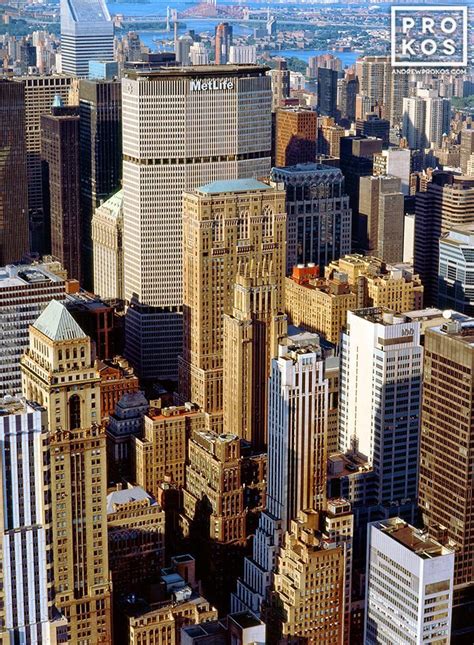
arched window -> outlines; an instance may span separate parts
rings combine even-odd
[[[263,237],[269,237],[273,235],[273,209],[268,205],[263,208]]]
[[[69,429],[71,430],[76,429],[81,427],[81,415],[80,406],[81,402],[80,398],[76,393],[70,397],[69,402]]]

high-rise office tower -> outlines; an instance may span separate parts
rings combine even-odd
[[[2,493],[0,506],[2,519],[0,523],[2,572],[2,603],[0,611],[0,638],[1,642],[45,643],[56,642],[50,621],[53,619],[53,575],[51,564],[50,503],[49,505],[50,471],[48,428],[45,409],[36,404],[10,397],[0,399],[1,410],[0,425],[2,438],[0,456]]]
[[[442,325],[428,329],[425,333],[425,353],[420,453],[419,500],[424,524],[431,534],[454,548],[455,552],[454,575],[454,608],[453,621],[462,629],[472,624],[474,585],[474,507],[470,500],[474,482],[474,475],[472,466],[473,420],[472,400],[474,389],[474,319],[452,314]],[[471,613],[463,614],[466,602],[471,604]]]
[[[232,597],[232,610],[239,611],[246,608],[259,614],[271,584],[277,556],[284,534],[290,527],[291,520],[296,519],[300,511],[306,509],[319,510],[324,508],[326,503],[326,456],[328,397],[328,381],[324,377],[324,363],[317,336],[308,335],[300,344],[290,338],[279,346],[279,357],[273,359],[269,387],[268,440],[268,456],[266,506],[260,517],[253,544],[253,557],[245,560],[243,579],[238,580],[236,593]]]
[[[28,344],[28,328],[52,299],[64,300],[66,296],[67,284],[63,273],[58,263],[45,264],[8,266],[0,268],[0,326],[2,333],[0,340],[0,396],[20,394],[21,390],[20,358]]]
[[[30,250],[29,235],[27,195],[27,176],[25,134],[25,101],[24,88],[21,84],[5,80],[0,80],[0,265],[16,262],[20,261]]]
[[[390,126],[390,122],[385,119],[381,119],[377,114],[371,113],[367,113],[364,119],[358,119],[356,122],[356,134],[371,137],[376,137],[382,140],[384,148],[388,148],[389,144]]]
[[[76,108],[53,108],[53,114],[41,116],[41,152],[44,187],[43,191],[45,220],[50,222],[51,255],[59,261],[67,272],[69,278],[81,281],[80,196],[79,116]]]
[[[374,155],[381,152],[383,144],[381,139],[358,136],[350,136],[341,139],[340,167],[345,179],[345,189],[350,198],[350,206],[352,210],[352,237],[362,249],[366,234],[365,218],[359,218],[360,177],[372,175],[373,171],[373,161]]]
[[[390,114],[385,117],[390,119],[391,126],[398,127],[402,124],[403,118],[403,99],[409,96],[409,76],[406,74],[399,74],[391,72],[390,77],[391,88],[390,91]]]
[[[439,261],[438,306],[443,309],[451,309],[470,316],[474,316],[474,288],[470,285],[474,285],[474,224],[449,230],[439,239]]]
[[[329,500],[327,512],[317,512],[305,509],[291,523],[278,556],[269,608],[265,612],[268,624],[269,642],[301,642],[341,644],[349,643],[349,632],[351,567],[350,567],[353,518],[349,504],[343,500]]]
[[[123,191],[121,189],[95,209],[92,221],[91,233],[93,248],[93,275],[94,293],[107,300],[123,300]]]
[[[229,53],[229,63],[234,64],[256,64],[257,60],[257,50],[256,45],[238,45],[236,46],[231,46]]]
[[[78,77],[88,77],[90,60],[113,61],[114,57],[114,32],[113,25],[105,0],[61,0],[61,56],[62,72]]]
[[[468,164],[474,151],[474,129],[463,129],[461,132],[460,163],[461,169],[464,174],[468,174]]]
[[[23,394],[29,400],[38,402],[46,408],[50,439],[51,479],[51,505],[54,577],[57,606],[68,618],[68,635],[70,642],[111,644],[111,594],[108,566],[106,497],[107,486],[105,430],[100,424],[100,376],[94,364],[91,341],[79,326],[63,304],[53,299],[30,329],[30,346],[21,361]]]
[[[334,70],[326,68],[318,68],[317,86],[318,100],[317,105],[319,114],[323,116],[327,116],[335,118],[337,115],[337,88],[338,72]]]
[[[305,163],[286,168],[273,168],[271,175],[273,181],[283,183],[286,190],[287,236],[287,271],[289,275],[296,264],[316,263],[322,268],[332,261],[351,252],[351,233],[352,217],[349,205],[349,197],[345,191],[344,177],[338,168],[314,163]]]
[[[359,84],[357,79],[353,78],[343,78],[338,80],[337,93],[338,91],[338,100],[337,105],[342,119],[346,119],[351,122],[355,120],[355,109],[356,99],[359,89]]]
[[[318,120],[318,132],[317,149],[318,153],[338,158],[340,157],[340,141],[345,135],[345,129],[339,125],[337,125],[332,117],[323,117]]]
[[[128,72],[123,82],[124,162],[124,266],[125,298],[130,304],[126,319],[126,354],[144,378],[177,378],[177,357],[182,351],[182,194],[215,179],[269,176],[271,145],[271,96],[270,81],[263,66],[227,66],[168,68],[154,72]]]
[[[317,115],[313,110],[299,107],[279,108],[276,113],[276,133],[275,156],[275,165],[283,167],[288,166],[292,166],[298,163],[310,162],[314,162],[316,157]]]
[[[205,46],[203,42],[195,42],[191,45],[189,54],[190,60],[190,65],[209,65],[209,51]]]
[[[175,45],[175,58],[176,62],[184,66],[191,64],[190,55],[191,47],[193,46],[194,42],[193,38],[188,34],[184,34],[176,40]]]
[[[275,112],[278,108],[283,107],[285,99],[289,98],[290,94],[290,71],[288,68],[287,61],[282,58],[275,58],[274,61],[276,66],[269,71],[270,79],[271,77],[272,99],[272,111]]]
[[[368,176],[360,178],[360,188],[359,219],[365,218],[367,235],[365,248],[372,255],[380,258],[389,264],[403,261],[404,202],[404,197],[401,191],[401,181],[398,177],[380,176]]]
[[[27,167],[28,209],[30,227],[31,249],[41,254],[50,253],[49,242],[49,224],[44,221],[43,204],[43,187],[41,163],[41,115],[50,114],[54,103],[62,102],[67,106],[72,80],[69,76],[29,76],[27,77],[20,77],[16,80],[23,84],[25,100],[25,126]]]
[[[228,22],[224,22],[217,25],[215,29],[215,65],[223,65],[229,63],[230,47],[232,43],[232,27]]]
[[[234,295],[233,284],[238,274],[273,279],[276,287],[274,307],[277,312],[282,310],[286,228],[285,193],[261,182],[251,180],[217,181],[203,186],[191,193],[185,193],[183,201],[183,229],[184,333],[183,352],[180,364],[180,388],[182,400],[195,403],[210,416],[210,424],[216,423],[218,428],[222,422],[223,398],[223,314],[231,314]]]
[[[372,106],[376,104],[382,108],[383,116],[390,119],[391,96],[392,70],[390,58],[385,56],[364,56],[356,61],[356,73],[359,83],[359,93],[369,98]]]
[[[415,150],[422,150],[428,147],[427,143],[425,130],[426,118],[426,102],[420,97],[403,98],[403,120],[402,133],[404,138],[406,138],[409,148]]]
[[[417,503],[419,437],[420,433],[421,383],[423,350],[420,338],[420,324],[382,308],[369,308],[347,313],[347,329],[343,332],[341,357],[339,433],[339,448],[342,452],[362,455],[373,470],[375,477],[370,505],[364,501],[362,509],[352,498],[357,528],[357,552],[360,557],[366,537],[365,522],[390,517],[396,505],[398,515],[414,522]]]
[[[450,133],[450,120],[451,104],[449,99],[440,98],[434,90],[418,90],[418,96],[403,99],[403,119],[402,134],[406,138],[410,148],[422,150],[427,148],[441,145],[443,135]]]
[[[271,359],[277,355],[278,343],[286,336],[287,330],[286,316],[281,313],[280,291],[281,287],[275,275],[261,267],[246,266],[235,278],[233,307],[230,313],[223,316],[223,426],[226,432],[231,432],[250,442],[254,448],[263,449],[266,445],[268,390],[268,381]]]
[[[450,642],[453,587],[454,552],[428,536],[427,532],[417,529],[397,517],[384,521],[373,523],[369,529],[367,555],[365,640],[366,645],[377,645],[382,642],[386,643],[405,642],[420,643],[429,642],[442,644]]]
[[[81,205],[82,271],[84,286],[92,288],[93,255],[92,250],[92,219],[95,209],[112,195],[120,186],[122,175],[122,146],[121,85],[120,81],[81,80],[79,87],[81,182]]]
[[[411,162],[411,151],[406,148],[390,148],[381,152],[381,153],[374,155],[374,164],[373,171],[374,175],[388,175],[400,178],[401,182],[401,191],[405,196],[409,196],[410,188]]]
[[[442,234],[446,233],[449,229],[474,223],[474,178],[469,178],[445,172],[435,172],[427,186],[427,190],[416,194],[415,239],[414,264],[416,273],[418,273],[425,287],[425,297],[427,304],[436,304],[438,287],[439,249],[439,240]]]

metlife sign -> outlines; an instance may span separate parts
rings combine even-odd
[[[210,92],[215,91],[230,90],[234,89],[235,85],[234,81],[230,79],[208,79],[204,80],[198,79],[194,79],[190,81],[190,92]]]
[[[392,67],[442,67],[447,68],[464,67],[468,66],[468,6],[455,5],[449,6],[434,5],[408,6],[391,6],[391,27]]]

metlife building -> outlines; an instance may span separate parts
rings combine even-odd
[[[180,68],[166,68],[154,71],[128,71],[122,83],[123,109],[124,269],[124,289],[128,307],[126,317],[126,354],[144,379],[177,379],[177,358],[182,349],[182,193],[217,179],[256,178],[269,175],[271,164],[271,81],[265,66],[249,65],[214,65]]]

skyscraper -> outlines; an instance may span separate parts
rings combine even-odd
[[[278,344],[286,335],[287,329],[286,316],[281,313],[282,306],[280,295],[282,288],[275,275],[261,268],[246,267],[238,272],[234,284],[234,299],[231,313],[223,315],[223,426],[226,432],[231,432],[250,442],[254,448],[264,449],[266,445],[267,432],[268,381],[271,359],[276,356]]]
[[[460,162],[461,168],[464,174],[468,174],[468,164],[472,154],[474,153],[474,129],[463,129],[461,133]]]
[[[19,83],[0,79],[0,265],[16,262],[20,261],[29,251],[29,231],[27,205],[27,176],[25,134],[25,100],[24,87]]]
[[[0,611],[0,640],[7,642],[43,643],[56,642],[50,622],[53,617],[53,574],[51,566],[51,556],[52,546],[49,525],[51,521],[48,499],[50,490],[50,467],[48,429],[45,410],[37,404],[9,397],[0,399],[1,411],[0,416],[1,440],[0,459],[0,476],[2,487],[0,524],[2,568],[2,605]]]
[[[364,218],[359,218],[360,177],[372,175],[373,171],[373,161],[374,155],[381,152],[383,143],[381,139],[361,136],[350,136],[341,139],[340,158],[340,167],[345,179],[345,185],[346,191],[350,198],[350,206],[352,210],[352,237],[362,249],[366,235],[365,222]]]
[[[94,270],[93,274],[94,292],[104,299],[116,299],[123,300],[123,191],[120,190],[95,209],[92,222],[93,264]]]
[[[80,165],[79,142],[79,116],[76,108],[53,108],[53,114],[41,116],[41,151],[44,187],[43,192],[45,220],[50,222],[51,255],[58,260],[67,272],[69,278],[81,281],[81,247],[80,224]]]
[[[357,556],[362,557],[366,537],[365,522],[392,516],[395,506],[398,514],[408,521],[414,522],[417,503],[419,437],[420,433],[421,383],[423,350],[420,338],[420,323],[411,321],[386,309],[369,308],[347,313],[347,329],[343,332],[341,358],[339,433],[339,448],[341,452],[362,455],[372,469],[375,477],[372,490],[373,501],[359,504],[356,498],[351,499],[357,527],[356,542]]]
[[[84,286],[92,288],[93,256],[92,251],[92,219],[95,209],[120,188],[122,173],[122,146],[121,83],[117,81],[81,80],[79,87],[80,141],[81,184],[81,209],[82,271]]]
[[[390,119],[392,76],[395,76],[392,71],[390,58],[386,56],[364,56],[356,61],[356,72],[359,83],[359,93],[369,98],[372,106],[377,105],[381,107],[383,112],[383,116]]]
[[[435,172],[427,186],[427,190],[416,194],[415,239],[414,266],[425,287],[426,300],[427,304],[436,304],[438,293],[439,243],[440,236],[450,229],[474,223],[474,178],[461,176],[445,172]]]
[[[259,614],[271,584],[277,556],[284,534],[290,527],[291,520],[297,518],[300,511],[305,509],[322,510],[326,502],[326,457],[328,394],[328,382],[324,377],[324,364],[317,337],[307,334],[303,340],[292,342],[291,338],[279,345],[279,357],[273,359],[269,387],[268,444],[268,468],[266,508],[261,514],[253,545],[253,556],[245,560],[243,579],[238,580],[236,593],[232,597],[232,611],[239,611],[245,608]]]
[[[51,503],[53,554],[53,567],[57,606],[67,616],[69,641],[77,643],[84,640],[94,643],[111,644],[111,594],[108,566],[106,498],[107,486],[105,428],[100,425],[100,377],[93,361],[91,342],[63,304],[53,299],[30,329],[30,345],[21,362],[23,395],[29,400],[38,402],[46,408],[50,437],[51,477]]]
[[[403,258],[404,203],[404,199],[401,189],[401,181],[398,177],[380,176],[368,176],[360,178],[360,190],[359,219],[365,218],[367,234],[366,249],[371,255],[379,257],[388,263],[394,263],[401,262]]]
[[[271,97],[270,82],[264,67],[227,65],[191,68],[168,68],[154,72],[128,72],[123,82],[124,158],[124,266],[125,298],[130,304],[126,318],[126,354],[145,378],[177,378],[177,357],[182,348],[182,191],[193,189],[215,179],[269,176],[271,143]]]
[[[318,101],[317,105],[319,114],[324,116],[337,117],[337,88],[338,72],[335,70],[327,68],[319,68],[318,71],[317,81]]]
[[[114,33],[113,26],[107,6],[104,0],[61,0],[61,60],[63,73],[78,77],[87,77],[89,69],[89,60],[113,61],[114,51]]]
[[[20,394],[21,390],[20,357],[28,345],[28,328],[52,299],[65,300],[67,287],[65,278],[58,263],[46,264],[9,266],[0,268],[0,326],[2,333],[0,340],[0,396]]]
[[[277,166],[284,167],[306,162],[314,162],[316,157],[317,115],[313,110],[299,107],[279,108],[276,113],[276,139],[275,162]]]
[[[443,309],[451,309],[470,316],[474,316],[474,288],[470,285],[474,285],[474,224],[449,230],[440,237],[439,246],[439,279],[438,306]]]
[[[454,552],[429,537],[426,531],[416,529],[399,518],[373,523],[369,528],[367,554],[365,644],[376,645],[382,642],[394,643],[398,641],[417,643],[429,642],[450,643],[453,585]]]
[[[450,118],[451,104],[449,99],[439,97],[436,92],[429,90],[418,90],[418,96],[403,99],[403,119],[402,134],[406,138],[410,148],[422,150],[427,148],[441,145],[443,134],[448,134],[450,130]]]
[[[239,275],[257,280],[261,278],[275,285],[273,306],[269,301],[270,312],[266,322],[271,323],[271,315],[282,311],[286,224],[285,207],[285,193],[261,182],[251,180],[217,181],[200,187],[192,193],[185,193],[183,201],[183,229],[184,331],[183,353],[180,365],[180,381],[181,399],[197,404],[210,418],[210,424],[221,428],[223,407],[223,314],[231,314],[234,295],[233,285]],[[263,289],[257,289],[257,293],[263,293]],[[255,302],[254,312],[259,308]]]
[[[70,76],[28,76],[15,79],[24,86],[25,104],[25,129],[27,164],[28,210],[30,227],[31,249],[40,254],[49,253],[49,223],[45,222],[43,210],[43,187],[41,161],[41,115],[50,114],[54,103],[60,100],[67,106],[72,80]]]
[[[455,551],[454,576],[454,608],[453,621],[462,629],[472,625],[474,585],[474,507],[470,500],[474,482],[474,473],[472,468],[474,367],[474,319],[454,313],[440,325],[428,329],[425,334],[425,353],[420,452],[419,501],[424,524],[432,536],[452,546]],[[465,603],[471,604],[471,613],[463,613]]]
[[[306,163],[284,168],[273,168],[271,175],[273,181],[283,183],[286,190],[287,232],[287,271],[289,275],[296,264],[314,263],[320,266],[322,272],[324,266],[350,252],[351,248],[351,236],[352,216],[349,204],[349,197],[346,193],[344,178],[339,168],[315,163]]]
[[[223,65],[229,63],[230,49],[232,42],[232,27],[228,22],[224,22],[217,25],[215,29],[215,65]]]

